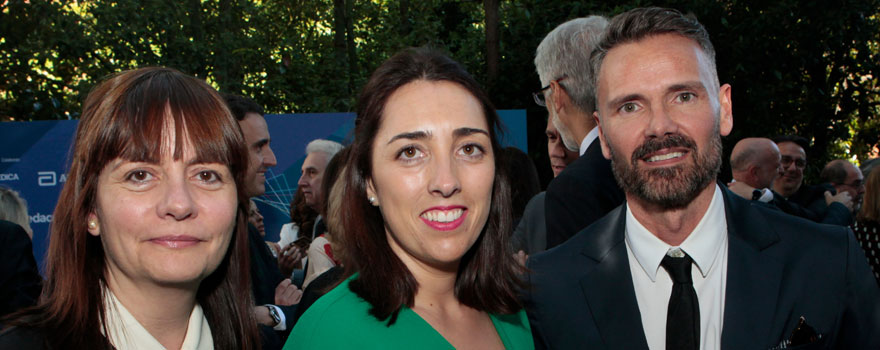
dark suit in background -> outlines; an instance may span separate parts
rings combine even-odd
[[[817,224],[764,207],[751,204],[722,187],[724,195],[729,244],[726,290],[721,341],[722,349],[771,349],[789,337],[801,316],[822,336],[815,348],[880,349],[880,291],[869,270],[863,253],[850,230],[842,227]],[[633,285],[625,240],[625,206],[621,206],[556,249],[530,257],[528,266],[532,271],[524,298],[537,349],[648,349]]]
[[[527,204],[521,219],[514,230],[511,240],[514,247],[514,251],[522,250],[529,255],[546,250],[547,246],[545,211],[545,198],[546,192],[541,192],[531,198]]]
[[[278,284],[285,279],[278,268],[277,261],[272,255],[256,228],[248,223],[248,234],[250,253],[250,269],[254,299],[256,306],[270,304],[275,305],[275,290]],[[290,306],[276,305],[281,309],[285,316],[287,326],[285,331],[276,331],[271,327],[259,325],[264,349],[281,349],[296,320],[296,305]]]
[[[545,199],[546,238],[547,250],[564,242],[621,204],[625,198],[612,173],[610,161],[603,157],[600,143],[597,137],[588,147],[583,155],[564,169],[556,178],[551,181],[547,189]]]
[[[35,305],[41,292],[42,278],[39,272],[33,253],[31,239],[22,227],[9,221],[0,220],[0,317],[4,316],[23,308]]]
[[[821,203],[815,203],[809,207],[803,206],[797,202],[786,199],[778,193],[773,191],[774,198],[769,203],[788,214],[804,218],[819,223],[843,226],[849,226],[853,219],[851,211],[844,205],[840,203],[834,202],[829,205],[825,204],[824,194],[823,190],[822,195]]]

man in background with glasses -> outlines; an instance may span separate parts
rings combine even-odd
[[[861,204],[862,199],[866,189],[864,181],[864,177],[860,169],[850,162],[843,159],[837,159],[830,162],[825,166],[820,174],[820,179],[823,183],[827,183],[835,189],[838,194],[847,193],[852,199],[853,212],[857,211]]]
[[[600,16],[589,16],[568,21],[558,26],[543,39],[536,51],[535,65],[543,88],[533,94],[536,104],[547,107],[549,123],[555,126],[566,148],[578,152],[580,158],[568,166],[548,186],[545,199],[546,237],[547,249],[559,245],[622,203],[624,198],[623,192],[615,181],[611,169],[610,161],[603,157],[598,137],[598,129],[592,114],[595,109],[594,94],[589,63],[590,53],[600,39],[608,21]]]
[[[792,135],[785,135],[773,138],[780,150],[783,172],[781,176],[774,181],[774,190],[777,198],[774,198],[774,204],[784,211],[790,214],[807,218],[816,222],[846,226],[852,224],[852,214],[853,202],[851,196],[845,192],[836,192],[832,188],[819,185],[815,186],[803,186],[803,173],[807,164],[805,150],[808,146],[808,141],[803,137]]]

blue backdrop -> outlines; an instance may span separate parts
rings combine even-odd
[[[33,235],[34,254],[42,269],[45,252],[48,245],[48,229],[61,187],[66,181],[70,149],[77,124],[76,120],[63,121],[11,122],[0,123],[0,185],[15,189],[27,201]],[[272,139],[271,146],[277,158],[277,166],[267,172],[267,191],[265,195],[255,199],[264,217],[267,235],[266,240],[277,241],[281,226],[289,221],[288,206],[297,186],[306,145],[309,141],[320,138],[328,139],[348,144],[355,117],[354,113],[316,113],[312,114],[295,114],[265,115]],[[517,147],[527,153],[526,110],[499,110],[499,114],[507,130],[501,141],[502,145]]]

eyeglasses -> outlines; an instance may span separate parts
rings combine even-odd
[[[532,93],[533,98],[536,104],[543,107],[546,107],[546,103],[544,93],[545,90],[549,89],[552,85],[552,80],[551,83],[537,91]],[[563,75],[561,78],[554,80],[558,83],[565,79],[567,76]]]
[[[790,156],[782,156],[781,159],[781,163],[784,168],[785,168],[789,167],[793,162],[797,168],[800,169],[804,169],[806,165],[806,160],[801,158],[795,159]]]
[[[866,185],[865,184],[863,181],[864,180],[855,180],[851,183],[843,183],[840,185],[844,185],[849,186],[855,188],[860,188]]]

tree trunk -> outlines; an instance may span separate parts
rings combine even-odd
[[[411,30],[411,23],[409,17],[409,0],[400,0],[398,6],[399,6],[400,24],[398,28],[399,37],[404,38],[410,34]]]
[[[206,42],[204,26],[202,18],[201,1],[199,0],[188,0],[188,6],[189,20],[188,31],[194,43],[201,43]],[[191,72],[194,75],[203,79],[207,78],[208,70],[206,59],[209,53],[207,52],[200,52],[193,50],[191,58],[196,61],[195,70]]]
[[[334,38],[333,43],[334,49],[335,71],[337,71],[340,76],[345,73],[346,59],[346,0],[333,0],[334,22]],[[350,87],[347,91],[349,95],[351,92]],[[335,81],[339,84],[339,79]],[[337,105],[338,109],[342,105]]]
[[[487,73],[487,88],[491,90],[496,82],[498,74],[500,44],[499,35],[499,0],[484,0],[483,4],[485,15],[486,51]]]
[[[358,71],[358,67],[355,43],[355,35],[353,27],[353,13],[354,15],[353,6],[354,0],[345,0],[345,11],[346,39],[346,44],[348,59],[348,83],[349,95],[355,91],[356,91],[355,81],[355,77],[357,77]]]

